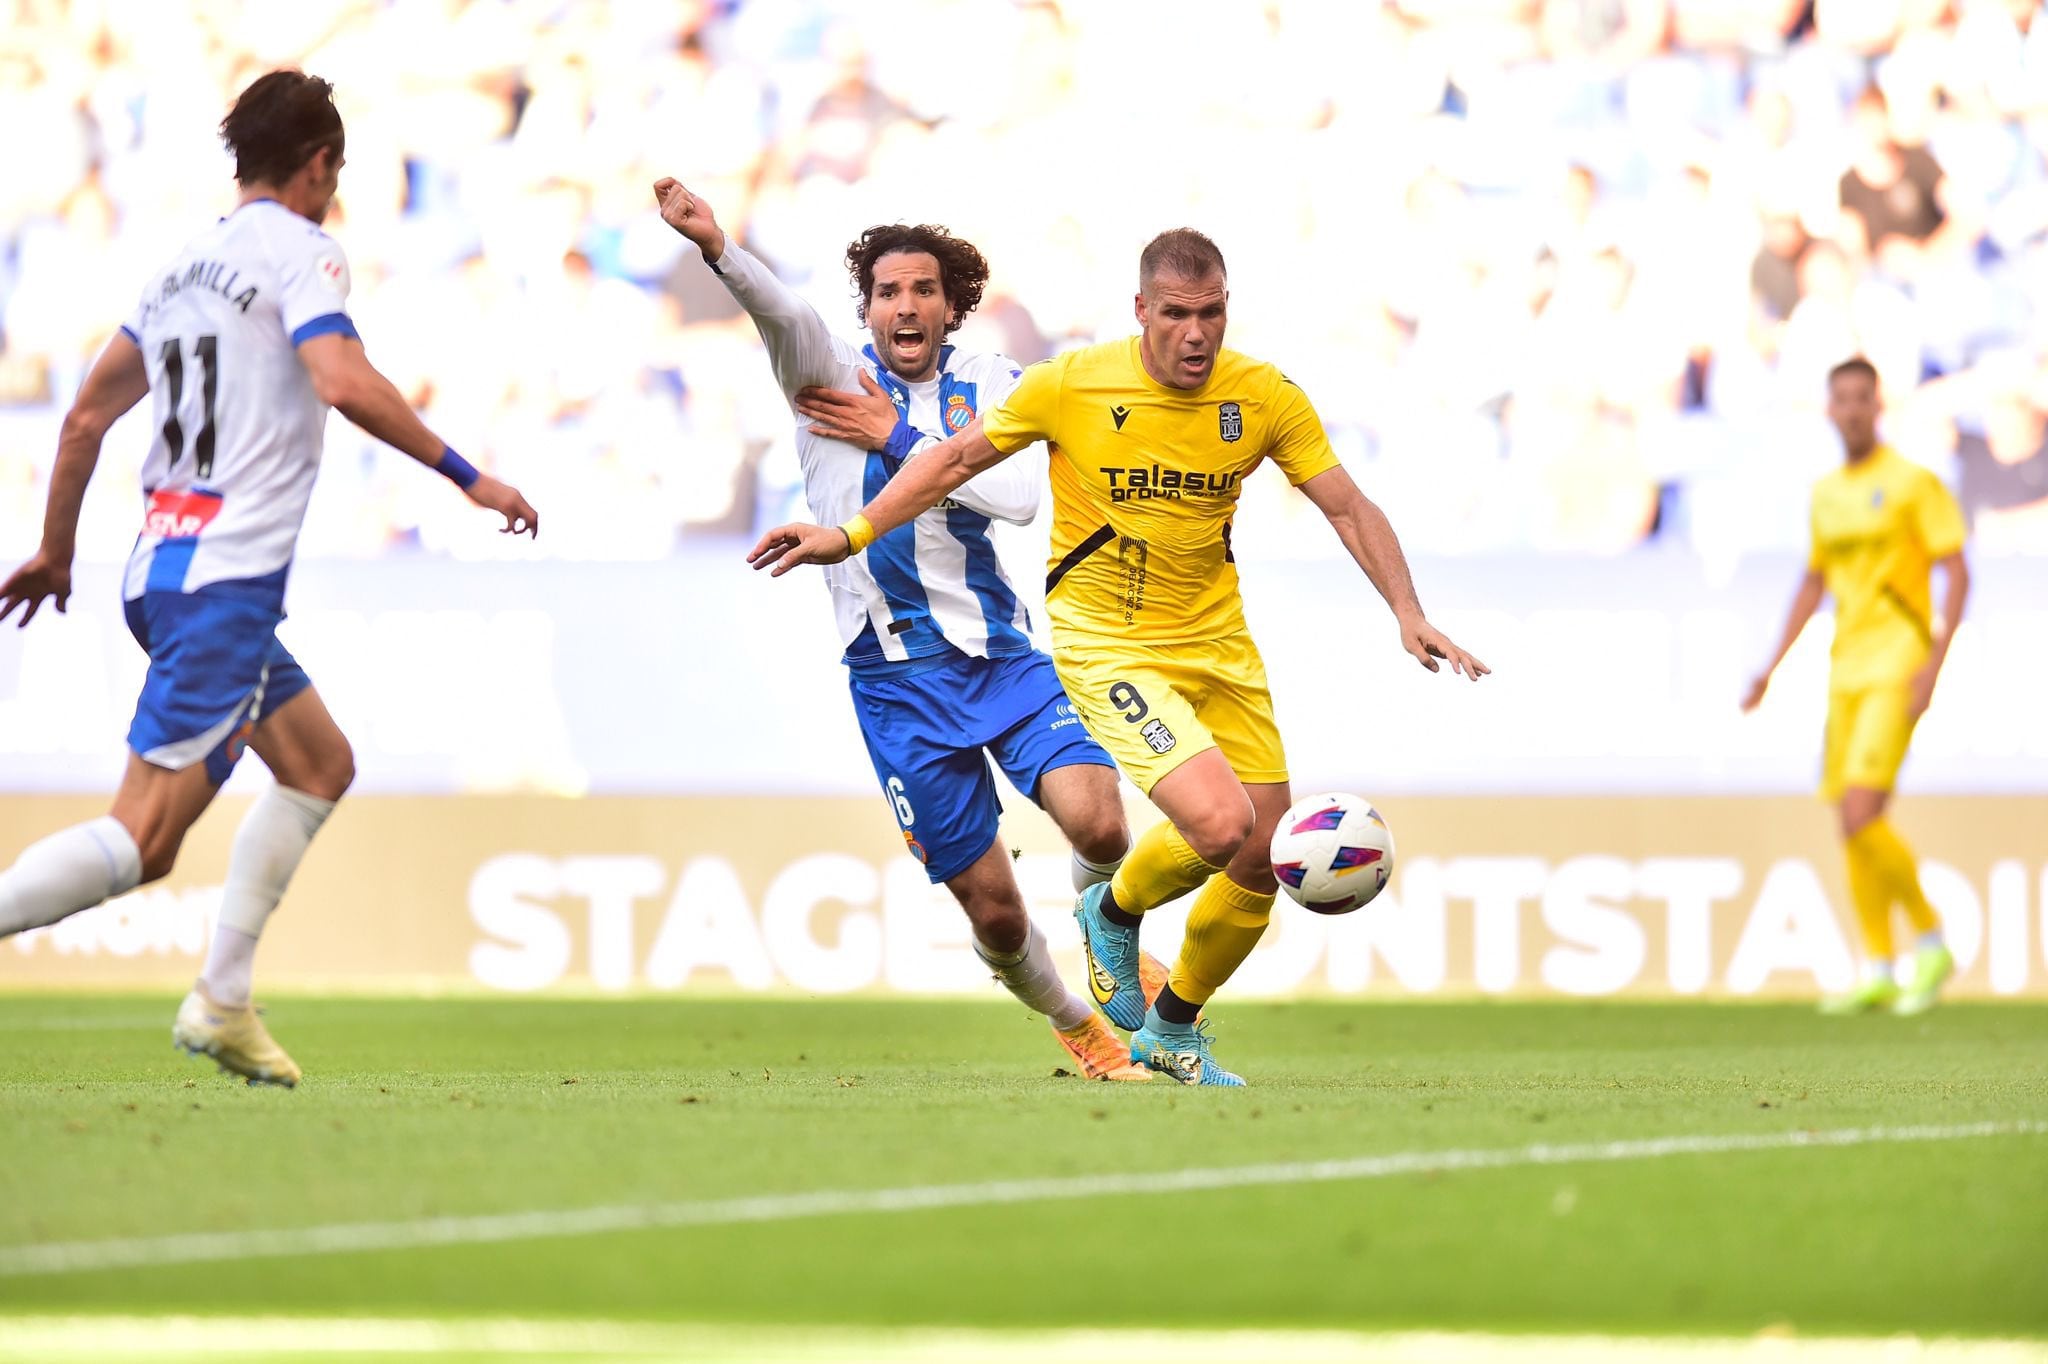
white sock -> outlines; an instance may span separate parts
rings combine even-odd
[[[135,888],[141,879],[140,851],[126,827],[109,815],[68,828],[28,846],[9,869],[0,873],[0,938],[50,924]]]
[[[976,938],[973,944],[975,952],[994,972],[999,982],[1019,1000],[1035,1011],[1047,1016],[1054,1026],[1066,1031],[1084,1022],[1092,1011],[1088,1003],[1072,992],[1058,972],[1051,958],[1047,942],[1041,930],[1032,923],[1024,947],[1011,953],[998,953]]]
[[[1124,860],[1121,856],[1109,864],[1098,864],[1083,857],[1079,852],[1075,851],[1072,856],[1070,869],[1074,888],[1077,894],[1084,892],[1091,886],[1109,881]]]
[[[1869,959],[1864,964],[1864,973],[1866,981],[1892,981],[1894,976],[1894,963],[1889,960]]]
[[[1944,945],[1944,939],[1941,930],[1937,928],[1926,932],[1918,936],[1917,943],[1918,949],[1923,951],[1939,949]]]
[[[281,785],[274,785],[256,799],[238,829],[232,847],[217,928],[200,980],[215,1002],[234,1008],[249,1003],[256,942],[313,838],[336,804]]]

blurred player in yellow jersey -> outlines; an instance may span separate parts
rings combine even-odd
[[[1882,1008],[1913,1015],[1932,1007],[1954,963],[1921,885],[1914,856],[1884,815],[1915,724],[1926,709],[1964,607],[1968,586],[1964,520],[1954,499],[1933,474],[1877,442],[1878,380],[1874,367],[1858,357],[1830,372],[1828,411],[1844,442],[1846,464],[1817,483],[1812,497],[1812,552],[1775,657],[1750,686],[1742,707],[1751,711],[1761,702],[1773,673],[1827,593],[1835,600],[1836,621],[1823,769],[1823,796],[1838,809],[1847,853],[1848,881],[1866,955],[1865,976],[1852,993],[1823,1002],[1826,1013],[1853,1013]],[[1900,905],[1917,936],[1913,978],[1902,987],[1894,978],[1893,905]],[[1945,571],[1945,601],[1939,618],[1932,613],[1931,569]]]
[[[1049,443],[1055,514],[1047,594],[1056,666],[1069,697],[1095,737],[1169,818],[1140,838],[1110,883],[1086,891],[1078,906],[1093,993],[1109,1019],[1134,1032],[1131,1055],[1187,1084],[1242,1085],[1244,1080],[1213,1063],[1200,1008],[1245,960],[1267,925],[1277,889],[1267,852],[1277,819],[1291,804],[1286,764],[1262,663],[1244,623],[1230,524],[1245,476],[1268,458],[1320,508],[1395,614],[1403,647],[1432,672],[1444,661],[1473,680],[1488,670],[1425,620],[1392,527],[1343,470],[1306,395],[1275,368],[1222,348],[1229,295],[1222,253],[1202,234],[1184,228],[1162,234],[1142,252],[1136,311],[1142,335],[1069,353],[1030,368],[1000,407],[906,465],[860,514],[836,529],[800,524],[769,531],[750,557],[757,567],[838,562],[941,500],[974,473],[1041,439]],[[1148,1012],[1139,982],[1138,916],[1199,887],[1177,964]]]

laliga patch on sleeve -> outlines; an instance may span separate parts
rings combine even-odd
[[[339,297],[346,297],[350,287],[350,281],[348,267],[339,248],[329,248],[316,259],[314,267],[315,276],[325,288]]]

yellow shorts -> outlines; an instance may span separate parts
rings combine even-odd
[[[1055,645],[1053,659],[1067,695],[1090,732],[1140,790],[1146,791],[1188,759],[1211,748],[1218,748],[1244,783],[1280,783],[1289,778],[1262,660],[1248,632],[1241,631],[1217,640],[1157,645],[1085,639]]]
[[[1825,736],[1822,794],[1830,802],[1838,800],[1848,788],[1861,788],[1888,791],[1893,788],[1916,723],[1908,714],[1911,687],[1900,684],[1831,691]]]

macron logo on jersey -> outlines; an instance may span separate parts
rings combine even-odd
[[[160,491],[151,494],[145,517],[145,534],[164,539],[195,538],[217,517],[224,502],[221,494],[200,490]]]

